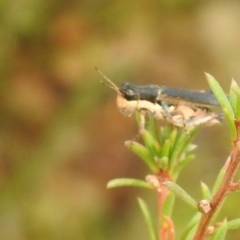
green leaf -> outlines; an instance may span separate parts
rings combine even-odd
[[[161,147],[167,139],[169,139],[171,133],[171,129],[172,130],[170,126],[165,126],[167,127],[161,127],[160,130],[159,136]]]
[[[127,147],[140,157],[148,166],[153,172],[157,172],[158,168],[158,167],[155,161],[154,162],[154,158],[151,153],[147,148],[140,144],[134,141],[126,141],[125,144],[126,148]]]
[[[149,210],[146,203],[145,202],[145,201],[140,198],[138,198],[138,202],[140,206],[142,212],[144,216],[146,223],[148,227],[149,232],[151,239],[152,240],[157,240],[157,234],[154,226],[153,221],[150,214]]]
[[[185,151],[188,152],[195,150],[197,147],[197,145],[195,144],[189,144],[186,149]]]
[[[201,182],[201,186],[202,194],[204,199],[209,200],[212,198],[211,193],[209,188],[205,183]]]
[[[161,155],[163,157],[169,157],[169,153],[171,145],[171,140],[169,139],[165,141],[162,148]]]
[[[162,216],[167,216],[171,217],[173,209],[175,199],[175,195],[173,193],[169,193],[166,198],[163,206],[162,212]]]
[[[171,148],[171,153],[173,151],[174,145],[175,142],[178,136],[178,131],[175,129],[173,129],[169,137],[169,139],[170,139],[172,143]]]
[[[240,219],[233,219],[235,220],[228,221],[227,226],[228,224],[228,229],[231,230],[236,229],[240,227]]]
[[[128,187],[138,187],[150,189],[153,189],[153,187],[148,183],[144,181],[135,179],[127,178],[122,178],[118,179],[114,179],[109,181],[107,185],[107,188],[125,187],[127,186]]]
[[[141,135],[142,135],[142,137],[144,141],[146,148],[150,150],[153,156],[154,155],[158,156],[160,154],[161,148],[159,144],[150,132],[146,130],[144,130]]]
[[[187,225],[180,239],[183,240],[192,240],[198,226],[198,224],[202,215],[201,213],[197,212],[190,221]]]
[[[231,117],[233,121],[234,119],[234,113],[229,101],[226,95],[221,87],[215,78],[211,75],[207,73],[205,73],[208,83],[210,87],[218,101],[222,108],[225,108]]]
[[[187,146],[187,137],[186,133],[181,131],[182,132],[179,132],[177,137],[172,145],[173,145],[171,149],[170,155],[169,168],[170,172],[172,170],[177,160],[179,160],[180,157],[183,151],[184,151],[184,147]]]
[[[226,219],[225,219],[223,223],[217,230],[213,239],[214,240],[224,240],[228,229],[228,225]]]
[[[237,134],[236,133],[236,128],[235,131],[233,130],[232,125],[234,122],[235,118],[233,109],[226,95],[219,84],[214,77],[207,73],[205,73],[206,75],[206,77],[210,87],[218,101],[222,108],[224,113],[225,113],[227,119],[230,126],[231,132],[232,133],[231,135],[233,140],[236,139]]]
[[[183,148],[183,145],[184,147],[187,140],[187,135],[185,131],[181,130],[181,132],[180,130],[175,138],[175,140],[172,145],[171,150],[171,159],[176,159],[176,156],[179,156],[179,154]]]
[[[178,174],[183,168],[184,167],[190,162],[194,159],[195,159],[195,155],[193,154],[189,154],[189,155],[180,161],[175,167],[173,173],[174,177],[175,175],[179,175]]]
[[[229,94],[230,103],[234,111],[234,112],[236,119],[240,119],[240,89],[237,83],[233,78],[232,80],[230,90],[230,96]]]
[[[170,163],[170,164],[169,168],[172,169],[174,165],[175,161],[181,159],[181,156],[184,152],[189,150],[190,144],[190,143],[199,131],[201,127],[200,125],[199,127],[197,127],[189,133],[189,135],[188,136],[184,130],[184,132],[180,132],[177,137],[174,143],[173,143],[174,145],[171,150]]]
[[[163,181],[163,185],[165,186],[171,191],[178,197],[184,201],[186,203],[195,209],[199,210],[198,209],[198,205],[196,201],[183,189],[180,186],[173,182],[169,181],[165,181],[164,183]]]
[[[168,157],[162,157],[159,159],[158,157],[157,161],[159,168],[166,170],[168,169],[168,165],[169,159]]]
[[[154,139],[159,142],[158,135],[158,133],[157,120],[152,117],[147,117],[146,120],[146,127],[145,129],[150,132]]]
[[[219,188],[222,182],[226,172],[226,168],[224,165],[223,167],[220,171],[214,184],[213,190],[212,191],[212,195],[214,196]]]
[[[232,119],[229,113],[224,107],[222,110],[223,111],[229,126],[230,128],[232,141],[233,139],[234,141],[237,137],[237,133],[235,123]]]

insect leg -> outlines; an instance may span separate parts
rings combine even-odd
[[[160,106],[161,105],[163,110],[163,114],[162,112],[164,118],[169,119],[171,116],[170,111],[169,113],[170,110],[168,105],[166,101],[161,101],[161,102]]]
[[[175,126],[180,124],[180,125],[184,125],[182,123],[183,122],[183,118],[181,114],[178,114],[180,113],[176,111],[176,106],[172,105],[170,107],[166,101],[161,101],[162,111],[162,115],[165,120],[169,123]],[[179,123],[181,122],[181,124]],[[177,123],[179,124],[176,124]]]

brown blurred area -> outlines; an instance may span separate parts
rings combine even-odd
[[[227,92],[232,77],[239,82],[240,76],[239,64],[240,60],[240,1],[171,1],[167,0],[159,1],[81,1],[13,0],[0,3],[1,18],[0,39],[0,186],[0,239],[20,240],[31,239],[75,239],[88,240],[149,239],[147,230],[135,197],[140,196],[152,202],[153,215],[155,210],[154,194],[143,190],[126,188],[111,190],[106,190],[106,183],[111,179],[121,177],[130,177],[143,179],[148,172],[143,163],[124,146],[124,141],[133,138],[137,131],[135,118],[126,118],[120,114],[116,106],[114,92],[100,84],[101,76],[94,70],[96,66],[118,85],[125,81],[130,81],[136,84],[152,83],[194,89],[208,89],[204,74],[204,70],[215,76]],[[211,185],[230,150],[228,127],[224,124],[220,126],[204,129],[195,141],[199,146],[196,159],[181,175],[179,183],[196,197],[200,198],[200,180]],[[175,212],[176,227],[178,236],[194,212],[178,200]],[[238,196],[228,201],[224,213],[230,219],[238,217],[235,208]],[[234,231],[229,239],[239,239],[240,231]]]

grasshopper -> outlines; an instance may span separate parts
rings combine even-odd
[[[147,100],[152,102],[156,102],[165,101],[169,103],[180,105],[180,104],[185,105],[192,106],[205,107],[210,108],[208,107],[219,106],[217,99],[211,91],[204,91],[190,90],[172,87],[155,85],[151,84],[142,86],[136,86],[127,82],[123,83],[120,89],[121,92],[124,93],[126,100],[133,100],[142,99]]]
[[[122,114],[129,117],[137,111],[140,112],[141,119],[140,124],[140,132],[144,129],[145,121],[145,115],[148,114],[159,120],[165,120],[172,125],[181,128],[192,128],[198,125],[204,125],[208,126],[219,123],[222,118],[221,114],[211,111],[211,108],[220,105],[212,92],[181,89],[166,86],[152,85],[136,86],[127,82],[122,84],[120,88],[116,85],[100,71],[96,68],[96,69],[108,83],[102,81],[100,82],[117,92],[117,106]]]

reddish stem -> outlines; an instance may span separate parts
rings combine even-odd
[[[171,179],[170,175],[166,171],[162,170],[160,170],[156,175],[161,185],[161,192],[160,190],[157,194],[158,202],[158,212],[159,230],[159,239],[163,240],[167,240],[168,239],[168,235],[170,234],[172,235],[174,232],[174,230],[171,225],[171,229],[167,226],[165,221],[164,218],[166,216],[163,216],[163,207],[167,197],[170,192],[162,183],[166,181],[170,181]],[[170,232],[171,230],[171,233]]]
[[[201,219],[196,233],[193,239],[194,240],[204,240],[206,237],[207,229],[212,218],[217,209],[220,205],[224,199],[227,194],[233,190],[234,183],[232,183],[233,178],[239,166],[240,162],[240,151],[239,151],[237,143],[239,142],[240,138],[240,122],[236,121],[235,124],[237,131],[237,138],[235,142],[234,140],[233,148],[230,157],[229,165],[227,169],[223,180],[220,187],[211,201],[211,211],[205,214],[203,214]]]

